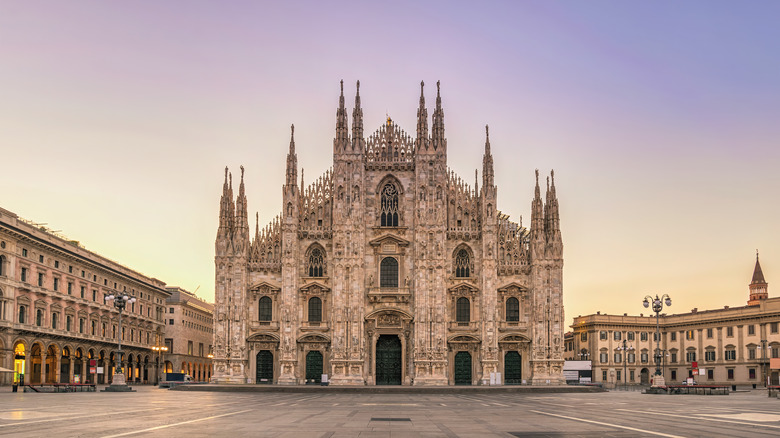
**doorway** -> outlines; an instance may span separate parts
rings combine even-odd
[[[520,354],[516,351],[510,351],[505,354],[504,371],[504,383],[507,385],[518,385],[522,384],[522,366]]]
[[[269,384],[273,383],[273,354],[268,350],[262,350],[256,354],[256,384]]]
[[[321,383],[321,379],[323,372],[323,357],[321,352],[317,351],[310,351],[306,357],[306,384],[317,384]]]
[[[376,385],[400,385],[402,380],[402,361],[401,342],[397,335],[380,335],[376,347]]]
[[[462,350],[455,355],[454,366],[454,381],[455,385],[472,385],[472,361],[471,354]]]

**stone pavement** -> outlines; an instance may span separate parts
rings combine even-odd
[[[684,437],[737,437],[780,436],[780,401],[759,390],[733,393],[727,396],[694,396],[646,395],[636,392],[568,393],[541,394],[494,392],[437,394],[415,393],[404,394],[307,392],[206,392],[174,391],[136,385],[136,393],[11,393],[8,387],[0,387],[0,435],[27,437],[55,436],[110,437],[131,436],[174,437],[252,436],[273,437],[622,437],[649,436]]]

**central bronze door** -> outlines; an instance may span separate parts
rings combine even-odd
[[[381,335],[377,341],[376,350],[376,385],[401,385],[402,363],[401,344],[400,339],[394,335]]]
[[[505,354],[504,373],[504,383],[507,385],[517,385],[522,384],[522,367],[520,354],[516,351],[510,351]]]
[[[273,354],[268,350],[262,350],[256,354],[256,384],[269,384],[273,383]]]
[[[472,363],[470,353],[462,351],[455,354],[454,367],[454,375],[455,385],[472,385]]]

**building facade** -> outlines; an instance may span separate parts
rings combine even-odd
[[[659,316],[661,367],[666,384],[679,384],[691,377],[699,384],[730,385],[755,385],[778,384],[778,369],[770,368],[770,360],[780,358],[780,298],[768,298],[768,285],[765,280],[757,257],[753,275],[749,288],[748,306],[701,311],[695,309],[687,313]],[[624,316],[598,314],[576,317],[572,325],[574,346],[570,357],[574,360],[591,360],[593,368],[593,381],[611,385],[649,384],[655,371],[656,331],[656,315]]]
[[[165,346],[167,350],[159,354],[165,358],[164,367],[164,372],[179,372],[188,374],[197,382],[208,382],[212,374],[211,361],[214,329],[213,312],[213,304],[203,301],[194,294],[178,287],[169,287],[165,289],[171,294],[166,300],[165,329]]]
[[[150,347],[161,344],[163,337],[163,318],[165,302],[169,295],[163,282],[143,275],[86,249],[78,244],[31,222],[19,218],[16,214],[0,208],[0,366],[14,370],[14,374],[0,372],[0,380],[3,384],[82,383],[109,383],[113,372],[113,364],[118,350],[117,339],[122,338],[123,366],[128,382],[153,382],[158,362]],[[117,293],[125,293],[136,298],[136,302],[127,305],[122,315],[121,330],[117,311],[111,302],[106,303],[105,296]]]
[[[537,174],[528,229],[498,211],[493,160],[486,128],[481,184],[471,186],[448,169],[444,117],[439,89],[429,131],[428,112],[421,86],[415,138],[407,134],[389,118],[372,134],[365,137],[358,81],[350,135],[342,81],[333,144],[333,167],[307,187],[298,173],[294,139],[291,133],[280,215],[261,230],[258,224],[252,237],[248,225],[243,166],[237,197],[233,196],[232,178],[226,168],[216,246],[214,383],[316,383],[326,374],[331,385],[425,385],[488,384],[500,374],[500,384],[563,384],[563,359],[562,243],[555,183],[548,180],[545,203],[542,198]]]

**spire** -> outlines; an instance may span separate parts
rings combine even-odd
[[[756,263],[754,268],[754,272],[752,277],[751,284],[765,284],[766,282],[764,278],[762,270],[759,261],[759,254],[757,249],[756,254]]]
[[[428,149],[428,123],[427,119],[428,115],[425,105],[424,90],[424,81],[421,81],[421,92],[417,114],[417,150],[420,151],[424,149]]]
[[[551,204],[551,230],[554,232],[559,232],[560,228],[559,207],[556,193],[554,177],[554,170],[551,170],[550,204]]]
[[[356,84],[356,89],[355,104],[353,110],[352,145],[353,152],[354,151],[362,152],[364,146],[363,131],[363,115],[359,93],[360,81],[358,80]]]
[[[434,149],[437,150],[441,148],[446,151],[446,141],[444,133],[444,113],[441,106],[440,85],[440,81],[437,81],[437,91],[436,106],[432,118],[433,129],[432,136],[432,144]]]
[[[234,214],[231,208],[231,201],[232,196],[228,179],[229,173],[228,166],[225,169],[225,176],[223,186],[223,193],[220,200],[220,208],[219,229],[222,231],[229,231],[231,227],[231,221]]]
[[[536,181],[534,198],[532,202],[531,219],[531,231],[535,233],[540,233],[544,230],[543,211],[543,206],[540,194],[539,179],[539,172],[537,168],[535,171]]]
[[[245,194],[244,175],[244,167],[240,165],[241,175],[239,188],[239,192],[236,200],[235,223],[235,227],[238,229],[244,229],[248,232],[247,206],[247,202]]]
[[[493,159],[490,148],[489,137],[489,127],[490,126],[486,125],[486,138],[485,149],[483,157],[483,190],[489,191],[494,185],[494,166]]]
[[[475,169],[475,181],[474,190],[475,196],[479,196],[478,177],[478,169]]]
[[[756,252],[756,262],[753,274],[749,288],[749,297],[748,306],[759,305],[761,301],[768,298],[768,284],[765,280],[759,261],[758,249]]]
[[[345,102],[343,88],[343,79],[340,83],[341,87],[341,93],[339,99],[339,106],[337,110],[336,131],[336,136],[334,140],[334,153],[344,152],[349,144],[347,121],[347,112],[345,108]]]
[[[297,178],[297,156],[295,152],[294,133],[294,125],[291,125],[291,137],[288,155],[287,156],[286,181],[286,187],[291,188],[295,187]]]
[[[256,212],[256,223],[255,238],[255,242],[258,242],[259,236],[259,212]]]

